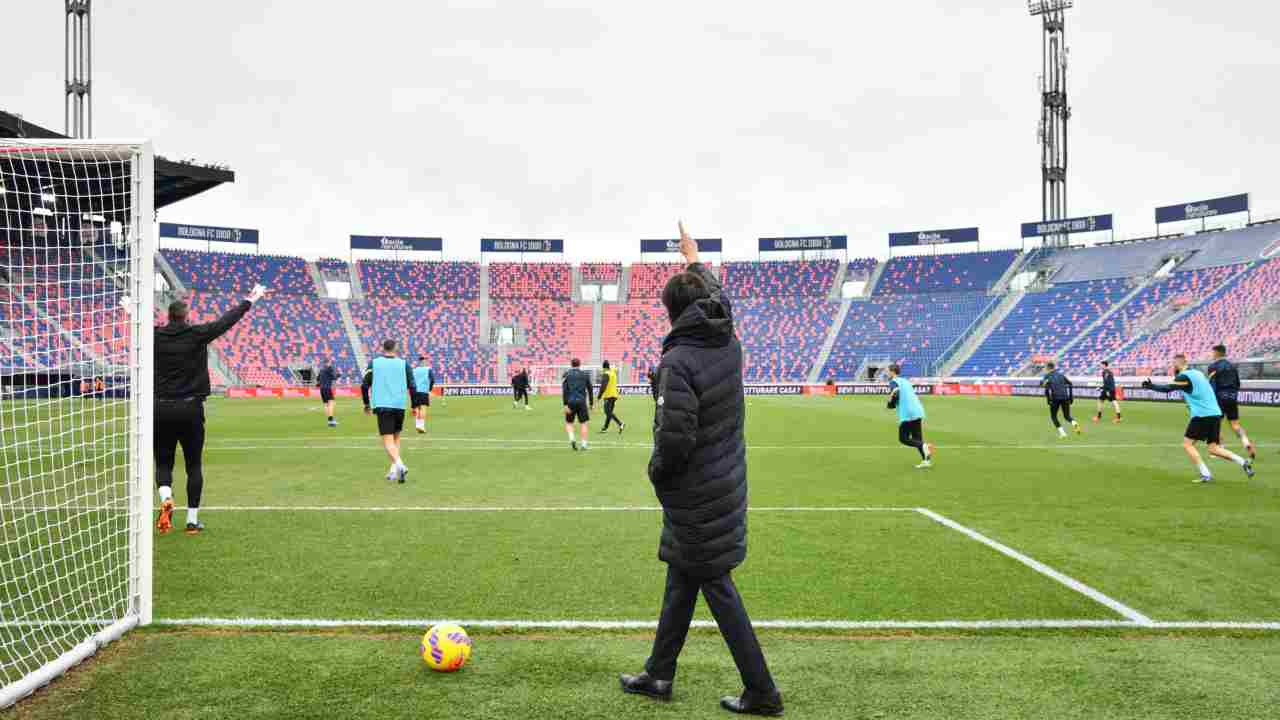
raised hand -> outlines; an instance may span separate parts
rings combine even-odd
[[[678,225],[680,236],[680,241],[679,248],[687,263],[691,264],[699,262],[698,246],[696,240],[690,237],[685,228],[682,221],[678,221]]]
[[[255,302],[268,294],[268,292],[266,288],[260,284],[255,284],[249,295],[245,299],[251,303]]]

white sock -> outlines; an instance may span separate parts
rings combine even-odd
[[[1211,473],[1207,465],[1202,461],[1197,464],[1202,477],[1211,477]]]
[[[189,524],[194,524],[198,522],[198,508],[188,508],[186,512],[186,522]]]
[[[1247,447],[1251,445],[1251,443],[1242,427],[1237,433],[1237,434],[1243,445]]]
[[[571,430],[567,430],[567,435],[571,442],[574,441],[574,434],[572,430],[570,429]]]
[[[1226,452],[1229,457],[1225,458],[1236,464],[1240,466],[1244,465],[1246,461],[1242,457],[1235,454],[1230,451],[1224,449],[1222,449]]]
[[[158,493],[159,491],[159,498],[162,503],[172,499],[172,490],[171,486],[159,486]]]

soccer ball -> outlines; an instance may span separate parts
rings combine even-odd
[[[470,657],[472,649],[472,641],[464,629],[460,626],[452,624],[441,624],[430,628],[422,638],[420,649],[423,659],[432,670],[439,672],[454,672],[463,667]]]

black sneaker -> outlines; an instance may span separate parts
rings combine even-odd
[[[571,441],[571,447],[574,451],[578,451],[579,449],[578,443],[576,440],[572,440],[574,441]]]
[[[622,435],[625,428],[625,424],[621,424],[619,425],[618,434]]]
[[[1253,464],[1251,460],[1250,461],[1246,461],[1242,467],[1247,477],[1251,479],[1255,476],[1255,472],[1253,468]]]
[[[196,522],[194,523],[188,522],[185,527],[184,531],[186,535],[198,535],[204,531],[205,527],[202,522]]]

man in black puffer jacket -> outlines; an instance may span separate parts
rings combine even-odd
[[[623,691],[669,700],[678,657],[687,635],[699,590],[703,593],[742,676],[745,691],[738,697],[723,697],[721,705],[732,712],[763,715],[781,715],[784,706],[730,572],[746,558],[747,474],[744,428],[743,352],[735,333],[730,303],[714,275],[699,262],[697,246],[680,225],[681,249],[689,268],[669,280],[661,297],[672,322],[658,371],[658,395],[649,476],[664,512],[659,558],[668,564],[665,595],[653,649],[642,674],[621,676]]]

